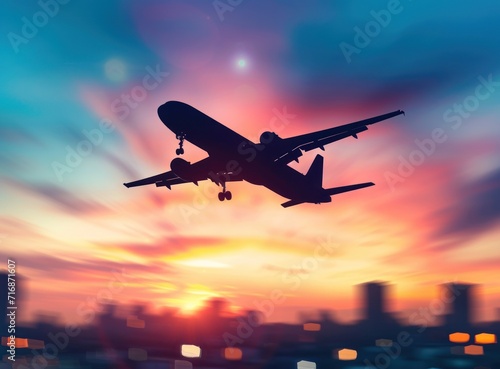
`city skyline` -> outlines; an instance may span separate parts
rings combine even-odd
[[[41,317],[59,324],[68,323],[85,324],[89,311],[100,312],[105,311],[107,305],[121,305],[130,307],[139,306],[150,314],[159,314],[165,310],[181,318],[196,317],[210,304],[220,301],[224,317],[234,317],[249,311],[259,312],[261,324],[280,323],[299,323],[305,320],[317,321],[326,312],[332,319],[343,324],[354,324],[363,321],[377,322],[383,326],[390,326],[391,322],[385,322],[385,317],[392,316],[400,325],[415,324],[425,322],[425,326],[446,326],[453,327],[457,330],[466,330],[475,324],[491,322],[500,322],[500,307],[489,305],[478,292],[481,286],[454,282],[434,286],[437,292],[436,296],[421,306],[402,311],[397,308],[398,302],[393,293],[397,286],[383,281],[371,281],[352,286],[356,293],[355,306],[346,318],[343,311],[335,310],[335,297],[332,293],[332,305],[328,307],[314,307],[308,310],[300,310],[290,319],[281,320],[276,318],[275,311],[283,304],[284,298],[283,294],[277,290],[270,294],[270,298],[254,300],[253,304],[234,309],[231,301],[223,296],[208,298],[188,311],[174,305],[158,306],[150,301],[138,299],[122,301],[112,299],[113,291],[121,291],[127,286],[124,277],[117,274],[113,282],[116,288],[109,288],[110,284],[93,295],[82,301],[75,308],[75,320],[67,320],[67,316],[59,315],[57,310],[39,310],[30,305],[31,301],[25,297],[30,295],[28,282],[24,276],[17,274],[16,297],[19,309],[17,313],[18,319],[22,324],[37,322]],[[7,274],[0,270],[0,278],[3,283],[7,278]],[[492,315],[482,315],[486,308],[493,311]],[[3,288],[1,294],[6,294]]]
[[[386,307],[390,285],[383,282],[373,281],[357,286],[364,313],[361,320],[348,324],[340,322],[327,311],[302,316],[298,324],[265,322],[266,313],[248,310],[233,314],[228,311],[228,301],[218,298],[209,299],[201,309],[191,316],[178,315],[173,308],[153,313],[144,305],[138,304],[125,306],[109,304],[82,309],[85,319],[84,323],[77,325],[65,323],[46,315],[29,324],[17,324],[16,329],[16,362],[23,367],[38,367],[47,363],[57,367],[66,367],[69,362],[113,367],[118,362],[126,362],[128,367],[142,368],[142,362],[167,368],[172,364],[177,368],[192,368],[199,365],[210,365],[218,368],[246,366],[245,367],[302,369],[311,367],[348,368],[361,363],[367,368],[403,368],[414,362],[448,368],[482,363],[493,369],[500,359],[497,339],[500,329],[500,321],[478,324],[470,321],[477,296],[473,291],[476,286],[460,283],[441,284],[441,299],[430,303],[428,311],[419,310],[407,324],[397,320]],[[430,315],[443,312],[439,325],[431,325]],[[2,346],[8,346],[9,337],[2,337]],[[8,347],[0,349],[12,355]]]

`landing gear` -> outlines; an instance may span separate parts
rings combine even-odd
[[[220,192],[218,193],[218,197],[219,201],[221,201],[228,200],[228,201],[232,199],[232,194],[230,191],[226,191],[226,183],[224,182],[222,182],[222,186],[223,186],[222,192]]]
[[[183,143],[184,143],[185,135],[186,134],[182,133],[181,134],[176,136],[176,137],[179,141],[179,147],[180,148],[176,149],[176,155],[180,155],[184,154]]]

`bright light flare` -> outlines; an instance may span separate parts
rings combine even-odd
[[[195,298],[186,298],[178,304],[179,309],[180,307],[180,312],[184,315],[192,315],[201,309],[204,305],[205,299]]]
[[[127,75],[125,63],[121,60],[116,58],[112,58],[107,60],[104,65],[105,74],[108,79],[114,82],[120,82],[126,79],[126,73]]]
[[[497,339],[495,334],[485,333],[475,334],[475,343],[478,344],[493,344],[497,343]]]
[[[189,345],[185,344],[181,346],[181,352],[182,356],[189,358],[196,358],[201,357],[201,349],[199,346],[193,345]]]
[[[465,343],[469,342],[470,338],[470,334],[461,332],[456,332],[449,335],[449,341],[455,343]]]
[[[247,57],[243,56],[239,56],[234,59],[233,64],[234,69],[239,72],[243,72],[248,70],[250,66],[249,60]]]
[[[484,350],[482,346],[474,345],[469,345],[464,347],[464,353],[468,355],[482,355],[484,354]]]
[[[316,364],[317,363],[313,362],[302,360],[297,363],[297,369],[316,369]]]
[[[235,361],[243,359],[242,358],[242,350],[238,348],[230,347],[228,347],[224,349],[224,358],[227,360],[235,360]]]
[[[337,354],[338,355],[338,359],[344,361],[348,361],[355,360],[357,357],[357,351],[352,349],[348,349],[344,348],[344,349],[339,350]]]

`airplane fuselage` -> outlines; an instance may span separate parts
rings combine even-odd
[[[233,176],[247,181],[253,184],[264,186],[284,197],[290,199],[302,199],[306,202],[318,203],[331,201],[330,196],[324,188],[313,185],[309,179],[304,175],[285,164],[276,163],[268,153],[272,150],[273,141],[264,145],[250,142],[245,138],[198,110],[185,103],[174,101],[170,101],[158,107],[158,114],[163,123],[178,137],[182,136],[186,140],[208,152],[210,157],[223,173],[207,173],[207,179],[224,180],[225,176]]]

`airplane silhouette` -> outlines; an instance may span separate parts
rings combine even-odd
[[[322,185],[323,177],[323,157],[318,154],[305,175],[287,165],[292,161],[297,160],[305,152],[318,148],[324,150],[325,145],[351,136],[357,139],[357,134],[368,129],[370,125],[405,113],[400,110],[352,123],[315,132],[288,138],[281,138],[273,132],[263,132],[258,143],[254,143],[189,105],[178,101],[170,101],[158,107],[158,114],[163,123],[174,133],[179,141],[179,147],[176,151],[177,156],[184,153],[183,144],[185,139],[209,153],[208,157],[192,164],[181,158],[174,158],[170,165],[171,170],[154,176],[124,184],[127,188],[131,187],[154,184],[158,187],[166,186],[170,190],[172,185],[191,182],[197,185],[199,181],[208,180],[222,186],[222,191],[217,195],[220,201],[232,199],[232,193],[226,189],[226,183],[245,180],[253,184],[263,186],[290,200],[282,204],[284,208],[304,203],[322,203],[331,202],[331,196],[375,185],[371,182],[324,189]]]

